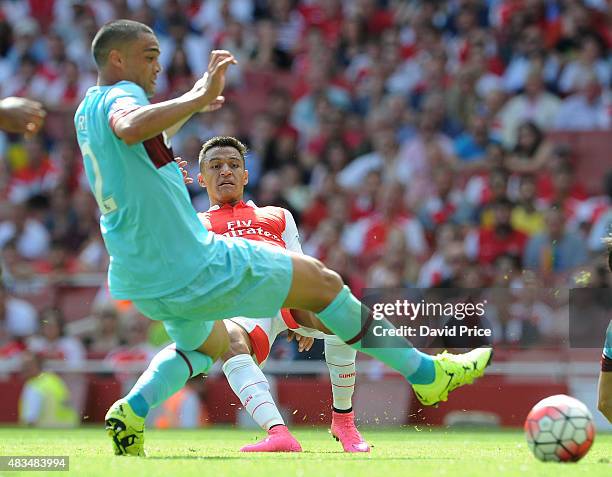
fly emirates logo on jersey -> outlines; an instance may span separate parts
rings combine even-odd
[[[253,220],[236,220],[236,221],[227,221],[227,230],[221,234],[228,237],[241,237],[249,239],[255,239],[271,241],[278,244],[284,243],[281,237],[276,234],[264,229],[256,224],[253,224]],[[254,236],[258,236],[260,238],[252,237]]]

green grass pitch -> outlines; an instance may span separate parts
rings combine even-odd
[[[0,472],[4,476],[76,475],[87,477],[103,476],[124,477],[184,476],[213,477],[266,477],[309,476],[376,477],[381,476],[424,477],[435,476],[464,477],[503,477],[507,476],[536,477],[559,477],[581,475],[592,477],[612,476],[612,434],[599,433],[589,454],[578,464],[540,463],[530,454],[521,431],[456,430],[406,427],[387,430],[363,428],[363,433],[374,448],[369,455],[343,454],[339,443],[332,439],[325,427],[292,429],[305,450],[300,454],[244,454],[237,451],[240,446],[262,437],[263,432],[256,430],[240,430],[224,427],[190,431],[147,431],[146,439],[148,458],[128,458],[111,455],[110,442],[101,428],[92,427],[73,430],[39,430],[16,428],[0,428],[1,455],[70,455],[70,472]]]

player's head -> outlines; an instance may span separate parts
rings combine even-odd
[[[104,76],[106,80],[117,82],[123,80],[131,81],[142,87],[149,97],[155,93],[155,83],[157,76],[161,70],[158,60],[160,49],[159,43],[152,29],[143,23],[122,19],[107,23],[98,31],[92,42],[92,51],[99,73]]]
[[[198,183],[207,189],[211,204],[235,203],[243,198],[244,187],[248,182],[248,172],[245,167],[246,147],[236,138],[224,136],[218,136],[210,139],[203,145],[199,155],[199,162],[200,172],[198,176]]]

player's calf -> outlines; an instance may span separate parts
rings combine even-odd
[[[607,418],[610,423],[612,423],[612,372],[603,372],[600,373],[599,386],[598,410]]]

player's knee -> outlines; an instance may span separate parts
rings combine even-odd
[[[228,347],[221,357],[222,361],[224,362],[233,357],[243,354],[251,355],[251,350],[247,341],[244,330],[237,325],[230,321],[226,323],[229,339]]]
[[[320,272],[321,280],[324,290],[324,295],[327,302],[331,302],[334,299],[344,286],[344,282],[338,273],[326,267],[326,266],[319,262],[322,268]]]
[[[244,354],[250,355],[250,351],[248,346],[245,342],[241,341],[234,341],[230,340],[228,349],[222,356],[221,358],[223,362],[227,361],[233,357]]]

